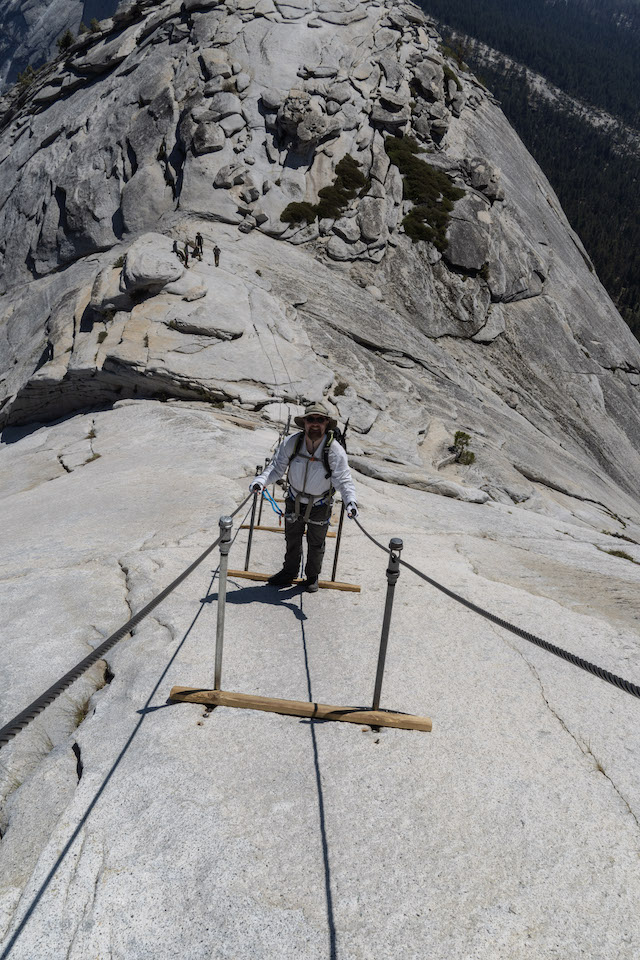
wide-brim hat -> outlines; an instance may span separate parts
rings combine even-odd
[[[328,429],[335,429],[337,426],[337,420],[328,406],[322,403],[317,402],[307,405],[304,414],[294,417],[294,421],[296,425],[304,429],[305,424],[304,422],[306,417],[314,415],[328,418]]]

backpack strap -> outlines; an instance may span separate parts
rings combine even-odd
[[[288,467],[293,459],[299,454],[304,438],[304,432],[301,432],[297,435],[293,450],[293,451],[289,458],[288,463]]]
[[[334,430],[328,431],[323,449],[323,464],[325,468],[326,475],[326,479],[329,479],[331,475],[331,470],[329,462],[329,449],[335,438]]]

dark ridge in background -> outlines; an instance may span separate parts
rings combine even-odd
[[[473,45],[459,42],[458,33],[480,41],[542,75],[572,97],[601,108],[640,132],[640,2],[636,0],[469,0],[421,0],[422,9],[437,20],[444,37],[495,94],[509,120],[551,182],[575,231],[579,234],[594,263],[599,277],[635,336],[640,340],[640,152],[629,147],[627,138],[595,129],[590,123],[540,97],[529,87],[523,70],[498,62],[490,65],[475,55]]]

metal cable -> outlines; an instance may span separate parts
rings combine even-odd
[[[555,645],[550,643],[507,621],[502,619],[452,591],[428,576],[401,558],[400,564],[410,570],[420,578],[451,598],[493,623],[528,641],[632,695],[640,699],[640,686],[622,678],[599,666],[591,663]],[[354,518],[357,525],[364,534],[370,540],[385,553],[389,554],[389,549],[382,544],[366,531],[358,519]]]
[[[74,667],[15,717],[0,729],[0,749],[14,737],[91,666],[100,660],[109,649],[128,634],[153,610],[187,578],[218,545],[220,541],[219,536],[191,565],[160,593]],[[253,495],[249,494],[230,516],[235,517]]]
[[[261,339],[257,326],[254,321],[253,325],[259,344],[270,366],[273,378],[274,387],[279,388],[280,384],[270,357]],[[279,407],[278,414],[279,422],[281,421],[282,399],[279,399]]]

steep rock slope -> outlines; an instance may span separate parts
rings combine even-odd
[[[458,428],[473,435],[478,467],[466,475],[490,497],[535,500],[537,484],[596,500],[628,515],[638,470],[640,350],[602,290],[550,187],[479,83],[447,61],[427,20],[414,7],[332,0],[227,4],[193,1],[136,7],[110,34],[87,40],[6,112],[0,147],[2,266],[2,421],[8,424],[48,418],[123,396],[195,396],[257,409],[329,393],[360,434],[360,453],[372,462],[382,456],[433,474]],[[430,228],[411,199],[410,172],[393,151],[399,135],[412,136],[425,152],[418,155],[418,196],[435,190]],[[171,248],[202,230],[209,261],[215,241],[224,246],[221,268],[199,261],[187,271]],[[438,208],[438,192],[453,188],[453,212]],[[300,222],[281,219],[290,204],[304,204]]]
[[[188,2],[139,7],[99,38],[88,38],[6,108],[1,145],[2,230],[0,510],[5,545],[0,560],[0,722],[5,722],[181,572],[217,533],[217,519],[245,499],[249,479],[298,402],[324,394],[351,423],[350,448],[364,523],[382,541],[401,535],[407,559],[471,600],[629,679],[638,681],[638,349],[596,280],[547,183],[482,87],[444,58],[435,31],[414,7],[336,0]],[[434,734],[362,731],[353,725],[302,723],[281,717],[165,703],[172,683],[211,683],[217,587],[214,561],[204,566],[98,666],[2,751],[0,774],[0,950],[13,960],[53,957],[360,960],[417,956],[579,960],[598,944],[603,956],[636,960],[639,752],[636,700],[479,619],[403,571],[398,586],[383,695],[384,707],[433,715]],[[361,583],[363,592],[303,595],[230,579],[223,683],[230,690],[346,704],[370,701],[385,590],[385,557],[350,524],[343,543],[338,576]],[[282,537],[261,532],[254,537],[252,565],[270,573],[282,562]],[[458,199],[422,217],[408,193],[432,187]],[[448,449],[457,429],[471,433],[475,464],[455,464]],[[402,154],[399,134],[413,135],[443,179]],[[204,257],[185,265],[177,254],[201,231]],[[282,220],[290,203],[299,203],[310,222]],[[239,532],[231,562],[239,567],[247,541]],[[319,221],[308,207],[333,203]]]
[[[118,0],[54,0],[48,3],[41,0],[0,0],[0,18],[3,28],[0,38],[0,91],[15,82],[21,72],[29,65],[37,68],[57,54],[56,40],[68,29],[75,33],[82,21],[87,27],[93,18],[100,20],[110,17],[118,5]]]
[[[13,960],[47,957],[224,960],[358,960],[456,956],[492,960],[581,960],[597,945],[603,957],[635,960],[640,929],[637,910],[640,804],[638,701],[472,614],[403,570],[398,580],[382,696],[384,707],[433,717],[433,733],[361,729],[355,724],[301,722],[279,715],[165,702],[172,684],[207,685],[213,681],[217,586],[215,554],[108,655],[109,667],[73,687],[0,753],[0,950]],[[178,575],[218,535],[217,519],[243,500],[256,462],[277,437],[253,412],[215,410],[204,404],[125,400],[107,409],[28,431],[12,431],[0,457],[2,637],[0,648],[0,724],[6,721]],[[565,522],[497,503],[473,504],[355,475],[364,524],[382,543],[401,535],[404,558],[479,605],[637,683],[640,678],[638,611],[640,527],[624,529],[635,545],[601,533],[598,510],[584,503],[582,521]],[[347,705],[371,703],[384,602],[387,558],[350,523],[342,544],[339,577],[362,585],[362,594],[321,591],[314,596],[229,578],[222,679],[227,690]],[[253,536],[251,567],[273,572],[282,561],[283,537],[261,532]],[[230,566],[242,566],[247,533],[237,531],[244,512],[236,520]],[[608,554],[622,545],[636,563]]]

